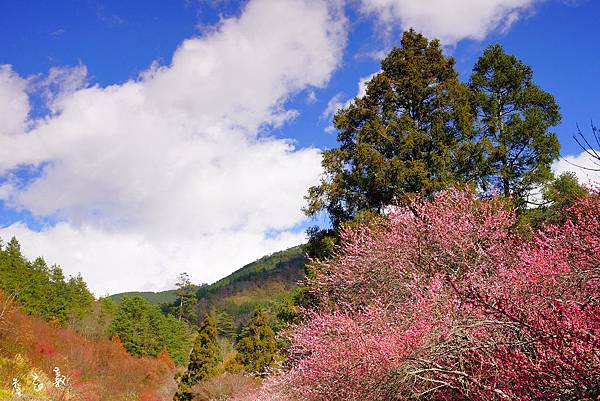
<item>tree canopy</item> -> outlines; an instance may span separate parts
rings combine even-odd
[[[175,400],[183,401],[192,399],[191,387],[199,382],[215,375],[218,371],[218,367],[221,360],[220,349],[217,340],[217,325],[215,317],[211,314],[206,314],[200,325],[189,360],[189,363],[186,371],[181,377],[177,394],[175,396]]]
[[[109,335],[119,337],[124,347],[130,354],[138,356],[157,356],[165,346],[174,362],[180,366],[187,362],[188,354],[191,343],[191,336],[187,324],[178,320],[172,316],[166,316],[162,314],[158,306],[151,304],[139,296],[124,297],[120,304],[113,320],[108,330]]]
[[[274,333],[269,323],[269,318],[267,314],[263,309],[259,307],[255,311],[248,323],[243,329],[240,340],[236,346],[237,353],[236,358],[237,362],[241,364],[246,371],[259,374],[264,375],[266,370],[274,365],[276,358],[277,348],[277,344]]]
[[[544,91],[533,82],[533,70],[514,56],[505,53],[501,45],[496,44],[487,48],[474,67],[470,82],[477,118],[476,128],[483,151],[483,163],[479,178],[483,189],[499,189],[505,197],[511,197],[518,206],[525,206],[530,192],[552,178],[551,165],[559,156],[560,146],[556,134],[549,130],[561,121],[559,107],[552,95]]]
[[[445,56],[438,40],[430,40],[411,29],[403,34],[400,47],[393,48],[381,63],[381,71],[367,83],[365,95],[355,99],[335,114],[334,120],[339,146],[323,152],[322,164],[324,173],[319,184],[310,188],[306,196],[307,204],[303,211],[311,217],[322,211],[327,213],[336,232],[346,222],[383,212],[387,206],[406,202],[413,195],[430,196],[456,183],[469,183],[483,192],[498,191],[523,210],[532,191],[541,187],[552,178],[551,163],[558,158],[560,145],[551,128],[561,121],[559,108],[553,96],[534,83],[532,69],[513,55],[506,54],[500,45],[492,45],[486,49],[475,65],[468,85],[460,82],[451,57]],[[311,234],[312,256],[327,253],[332,235],[313,230]]]
[[[439,40],[430,40],[412,30],[404,33],[400,47],[394,48],[381,63],[381,71],[368,82],[365,96],[355,98],[348,107],[338,111],[334,117],[334,125],[338,132],[339,147],[324,151],[322,164],[325,174],[320,184],[310,188],[307,197],[308,205],[304,211],[310,216],[322,210],[327,211],[335,228],[365,210],[380,213],[383,208],[409,193],[433,193],[458,180],[468,179],[471,172],[470,164],[477,160],[475,149],[471,136],[472,117],[468,86],[459,82],[453,59],[444,55]]]
[[[80,275],[73,277],[66,278],[61,268],[57,265],[48,266],[43,258],[37,258],[32,262],[23,256],[19,242],[13,237],[5,246],[0,239],[0,289],[13,296],[26,313],[37,316],[49,321],[53,321],[63,324],[80,320],[90,312],[94,298],[83,279]]]

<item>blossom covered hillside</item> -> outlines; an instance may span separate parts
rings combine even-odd
[[[502,198],[478,199],[473,192],[452,189],[442,192],[430,201],[420,199],[368,224],[342,230],[342,244],[332,259],[315,265],[319,272],[309,284],[319,306],[305,313],[305,320],[290,331],[290,357],[282,371],[265,385],[262,399],[301,400],[592,400],[600,396],[600,197],[597,191],[579,200],[567,213],[565,223],[546,227],[531,238],[517,230],[516,214]]]

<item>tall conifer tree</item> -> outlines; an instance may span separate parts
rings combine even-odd
[[[549,130],[561,122],[561,117],[557,103],[551,94],[544,91],[534,83],[532,69],[512,55],[505,53],[501,45],[497,44],[487,48],[474,67],[470,83],[477,115],[477,130],[483,149],[483,167],[481,171],[481,183],[484,189],[498,189],[507,197],[511,197],[518,207],[526,207],[528,194],[535,188],[542,185],[552,178],[551,165],[559,156],[560,146],[556,134]]]
[[[384,208],[410,193],[433,193],[458,180],[468,180],[475,169],[470,165],[478,162],[478,152],[471,136],[472,117],[468,86],[459,82],[453,59],[445,56],[438,40],[430,40],[411,29],[403,34],[401,46],[393,49],[381,63],[382,70],[368,82],[365,95],[354,99],[349,106],[338,111],[334,117],[334,125],[338,132],[339,147],[324,151],[322,164],[325,174],[320,184],[309,189],[305,211],[309,215],[314,215],[320,211],[327,211],[336,230],[340,224],[353,219],[361,212],[380,213]]]
[[[175,398],[176,401],[186,401],[192,399],[191,387],[201,381],[215,375],[218,371],[218,366],[221,361],[220,349],[217,340],[217,329],[215,317],[211,314],[207,314],[201,323],[199,329],[191,354],[187,370],[182,376],[179,384],[179,388]]]
[[[269,324],[269,319],[267,314],[262,308],[258,307],[242,332],[242,337],[236,346],[237,355],[236,356],[237,361],[243,366],[246,371],[263,375],[268,368],[273,366],[276,360],[277,344],[274,333]]]

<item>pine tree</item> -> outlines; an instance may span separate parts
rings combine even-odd
[[[474,67],[470,85],[478,118],[476,125],[483,149],[483,165],[481,185],[485,189],[499,189],[506,197],[510,197],[519,208],[527,205],[527,197],[531,190],[545,183],[552,178],[551,165],[559,156],[560,145],[556,135],[548,130],[562,121],[559,108],[552,94],[544,91],[534,83],[532,69],[512,55],[506,54],[501,45],[496,44],[487,48]]]
[[[216,338],[217,334],[216,319],[212,314],[207,314],[201,323],[198,332],[191,354],[187,370],[182,376],[179,385],[178,391],[175,396],[175,400],[180,401],[186,401],[192,399],[191,387],[201,381],[215,375],[218,371],[218,366],[221,360],[220,349]]]
[[[242,332],[242,337],[236,346],[237,353],[236,358],[237,362],[243,366],[246,371],[263,375],[268,368],[273,366],[276,360],[277,346],[275,335],[269,324],[269,319],[267,314],[262,308],[258,307]]]

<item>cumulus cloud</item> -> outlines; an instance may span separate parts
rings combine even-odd
[[[360,4],[360,9],[362,13],[376,16],[382,25],[389,28],[399,23],[403,29],[413,28],[430,37],[437,37],[445,44],[451,45],[463,39],[470,39],[481,40],[490,32],[496,30],[506,30],[535,5],[543,0],[358,0]]]
[[[29,102],[26,90],[28,85],[27,81],[16,74],[9,65],[0,65],[0,135],[6,136],[10,136],[21,133],[25,130],[27,116],[29,112]]]
[[[552,169],[556,175],[569,171],[575,173],[579,182],[585,185],[591,185],[596,186],[600,184],[600,162],[594,158],[587,152],[581,152],[580,154],[564,156],[553,164]]]
[[[285,107],[286,99],[302,90],[324,86],[339,64],[346,39],[346,21],[340,9],[325,2],[312,0],[253,0],[246,5],[240,17],[226,19],[203,36],[186,40],[178,47],[169,66],[154,64],[137,79],[105,87],[84,87],[86,67],[51,72],[48,79],[57,89],[48,97],[52,115],[31,122],[32,128],[24,134],[23,118],[27,115],[27,98],[13,105],[11,129],[0,136],[0,170],[7,179],[0,188],[0,197],[10,206],[43,217],[51,216],[61,222],[36,232],[19,222],[0,230],[0,236],[18,235],[28,256],[45,255],[48,262],[61,264],[68,274],[82,273],[97,294],[136,289],[161,289],[181,271],[188,271],[196,282],[212,281],[260,256],[301,242],[304,236],[294,228],[304,220],[300,210],[306,188],[315,183],[320,173],[320,150],[312,148],[297,149],[291,141],[268,136],[268,128],[281,125],[296,115]],[[3,90],[10,94],[24,94],[23,80],[5,66],[0,72],[0,102],[4,101]],[[14,172],[26,165],[40,170],[40,174],[25,184]]]

